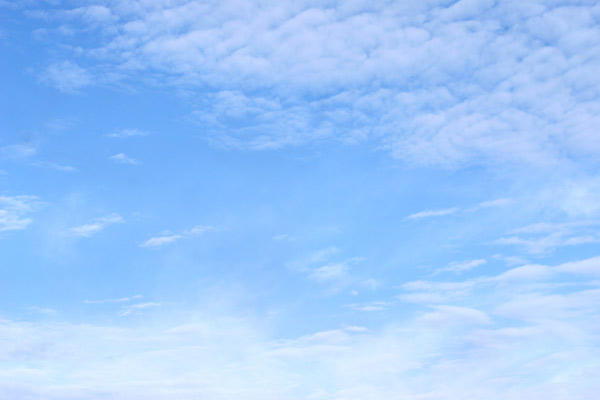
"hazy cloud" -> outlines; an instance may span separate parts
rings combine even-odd
[[[0,196],[0,231],[24,230],[32,221],[32,219],[26,216],[36,209],[42,204],[37,197],[33,196]]]
[[[140,162],[133,158],[127,156],[123,153],[119,153],[110,157],[110,159],[116,163],[121,164],[135,165],[139,165],[141,163]]]
[[[149,134],[147,131],[143,131],[138,129],[122,129],[111,133],[107,135],[108,137],[117,138],[126,138],[140,136],[146,136]]]
[[[153,237],[139,244],[140,247],[160,247],[164,245],[172,243],[186,237],[200,235],[206,232],[211,231],[216,229],[211,226],[202,225],[198,225],[186,230],[185,230],[180,234],[167,233],[160,236]]]
[[[111,225],[124,222],[122,217],[116,214],[112,214],[96,219],[93,222],[79,226],[70,228],[68,231],[71,234],[75,236],[85,237],[89,237],[101,231],[107,227]]]
[[[54,63],[47,67],[41,77],[42,81],[55,87],[59,90],[68,93],[78,93],[81,88],[91,85],[95,78],[89,71],[70,61],[63,61],[61,62]]]
[[[418,219],[434,217],[443,216],[454,214],[459,211],[459,208],[454,207],[454,208],[443,209],[439,210],[431,210],[423,211],[409,215],[404,219],[410,220],[414,220]]]

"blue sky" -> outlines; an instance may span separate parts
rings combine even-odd
[[[0,269],[0,397],[15,399],[375,399],[590,399],[596,397],[600,367],[600,175],[600,8],[595,1],[494,1],[478,0],[406,2],[125,0],[0,0]]]

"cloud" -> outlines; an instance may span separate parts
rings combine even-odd
[[[551,4],[536,1],[528,8],[516,3],[464,0],[449,5],[438,0],[411,7],[403,3],[334,2],[330,4],[282,2],[250,3],[242,7],[233,0],[208,5],[194,1],[125,4],[118,0],[70,9],[59,6],[51,19],[44,13],[50,32],[55,24],[57,46],[52,49],[69,59],[59,29],[96,34],[92,45],[79,40],[76,57],[90,67],[85,69],[69,60],[50,65],[45,79],[64,91],[76,91],[113,73],[114,79],[145,84],[145,72],[151,72],[156,83],[194,92],[195,115],[212,143],[223,146],[256,149],[270,149],[332,139],[348,143],[370,141],[408,163],[453,167],[469,165],[530,165],[552,167],[565,160],[584,165],[598,156],[600,143],[594,127],[599,125],[598,59],[594,56],[600,43],[600,29],[593,18],[595,7],[587,3]]]
[[[318,267],[306,268],[306,272],[308,273],[308,278],[319,283],[338,283],[347,277],[350,266],[365,260],[363,257],[355,257],[339,262],[332,262]]]
[[[290,236],[286,234],[280,234],[272,237],[272,240],[277,241],[287,241],[294,240],[293,237]]]
[[[391,303],[386,301],[373,301],[365,303],[356,303],[348,304],[347,307],[359,311],[367,312],[380,311],[387,309]]]
[[[492,291],[499,289],[506,290],[507,286],[520,287],[524,291],[559,289],[563,287],[572,285],[581,286],[582,284],[577,278],[581,276],[595,278],[600,276],[600,256],[568,262],[554,266],[535,264],[528,264],[512,268],[495,276],[479,276],[461,281],[446,281],[424,280],[406,282],[399,287],[405,292],[395,298],[404,301],[425,304],[446,303],[468,298],[481,290]],[[590,280],[589,284],[593,286],[600,284]]]
[[[124,222],[122,217],[116,214],[110,214],[100,218],[95,219],[93,222],[79,226],[70,228],[68,231],[71,235],[83,237],[90,237],[106,228],[111,225]]]
[[[508,245],[515,245],[524,248],[528,253],[535,254],[542,254],[550,252],[559,247],[584,245],[589,244],[600,243],[600,236],[597,232],[596,228],[600,223],[600,221],[594,220],[584,220],[582,221],[572,221],[565,223],[550,223],[546,222],[533,224],[516,229],[511,232],[517,235],[502,237],[494,241],[495,244]]]
[[[54,63],[48,66],[41,77],[41,81],[55,87],[62,92],[74,94],[79,92],[79,90],[92,84],[95,78],[93,74],[76,64],[70,61],[63,61]]]
[[[404,219],[408,220],[414,220],[418,219],[434,217],[443,216],[454,214],[459,211],[459,208],[454,207],[454,208],[443,209],[439,210],[431,210],[423,211],[409,215]]]
[[[110,157],[110,159],[116,163],[121,164],[135,165],[139,165],[141,163],[135,159],[131,158],[127,156],[123,153],[119,153]]]
[[[472,207],[464,208],[455,207],[436,210],[426,210],[409,215],[403,219],[407,220],[416,220],[420,219],[460,214],[498,207],[502,207],[514,203],[514,200],[509,198],[502,198],[489,201],[484,201]]]
[[[206,232],[207,232],[211,231],[216,229],[215,228],[211,226],[203,225],[197,225],[193,227],[184,231],[183,230],[183,234],[187,236],[200,235]]]
[[[431,306],[435,311],[426,313],[420,317],[419,321],[429,325],[435,326],[468,324],[481,325],[487,325],[491,323],[491,320],[486,313],[475,309],[464,307],[444,305]]]
[[[130,315],[141,310],[160,307],[164,304],[161,303],[153,302],[147,302],[143,303],[138,303],[126,306],[124,306],[120,312],[119,311],[118,316],[122,317]]]
[[[478,206],[480,208],[500,207],[508,205],[514,202],[514,200],[509,198],[499,198],[501,199],[496,199],[494,200],[481,202]]]
[[[205,398],[264,400],[312,398],[326,400],[342,399],[439,398],[454,400],[467,398],[496,400],[551,397],[558,400],[585,400],[592,398],[597,389],[597,317],[598,289],[568,294],[535,294],[509,293],[505,289],[491,293],[509,298],[488,306],[433,305],[417,311],[414,316],[391,321],[375,329],[349,324],[278,338],[251,316],[242,318],[218,317],[202,312],[179,318],[141,320],[139,324],[120,327],[89,323],[81,324],[0,320],[0,339],[5,345],[1,354],[6,365],[0,378],[0,393],[11,393],[13,398],[42,398],[53,400],[72,398],[91,400],[109,397],[122,398],[183,399]],[[160,303],[138,303],[133,310],[161,309]],[[583,318],[571,319],[577,312]]]
[[[52,315],[57,313],[58,312],[54,309],[49,308],[45,307],[33,306],[27,307],[27,309],[32,312],[47,315]]]
[[[57,171],[66,172],[74,172],[78,170],[75,167],[67,165],[58,164],[53,162],[41,161],[43,162],[37,162],[33,165],[38,166],[44,168],[52,169]]]
[[[138,294],[130,297],[114,298],[110,298],[99,300],[85,300],[84,303],[87,304],[109,304],[118,303],[129,302],[143,297],[144,296]]]
[[[42,202],[35,196],[22,196],[0,196],[0,231],[9,231],[25,229],[33,220],[26,216],[41,206]]]
[[[120,139],[139,136],[146,136],[149,134],[147,131],[143,131],[138,129],[122,129],[117,131],[116,131],[109,134],[106,136],[113,138],[120,138]]]
[[[330,264],[326,265],[313,269],[311,273],[309,274],[309,278],[316,281],[321,283],[329,281],[338,279],[342,277],[346,274],[348,267],[345,263],[338,263],[336,264]]]
[[[32,156],[36,154],[38,150],[38,144],[35,142],[29,142],[25,143],[21,143],[0,147],[0,154],[5,157],[10,158],[24,158]]]
[[[5,365],[0,380],[0,394],[11,393],[11,398],[82,399],[118,398],[193,399],[199,397],[229,399],[358,399],[421,398],[515,400],[525,397],[586,400],[593,397],[599,388],[597,381],[599,350],[598,325],[600,295],[599,282],[581,281],[579,276],[599,276],[599,256],[552,266],[524,265],[494,276],[482,276],[461,282],[413,281],[401,285],[404,291],[429,295],[442,294],[434,303],[417,303],[407,314],[398,314],[400,307],[386,310],[395,301],[381,300],[352,304],[346,308],[385,315],[385,322],[369,328],[353,323],[329,322],[329,327],[278,337],[254,311],[244,314],[211,313],[209,306],[203,305],[201,313],[179,309],[176,314],[163,302],[133,302],[138,296],[102,300],[98,302],[123,305],[117,313],[123,317],[153,309],[153,317],[120,327],[91,323],[71,323],[40,320],[33,322],[0,320],[0,341],[6,344],[0,353]]]
[[[186,237],[194,236],[202,234],[209,231],[215,230],[215,228],[211,226],[203,225],[198,225],[186,230],[185,230],[180,234],[172,234],[170,233],[155,237],[153,237],[139,244],[140,247],[161,247],[164,245],[172,243]]]
[[[556,270],[563,273],[568,273],[578,275],[596,277],[600,277],[600,257],[594,257],[583,260],[567,262],[556,267]]]
[[[555,274],[555,269],[549,266],[533,264],[529,264],[513,268],[495,277],[495,280],[504,282],[509,281],[538,281],[550,278]]]
[[[486,260],[482,259],[478,259],[474,260],[459,262],[452,262],[449,266],[442,268],[438,269],[433,273],[434,275],[439,273],[446,272],[463,273],[461,272],[467,271],[482,265],[486,263]]]
[[[140,247],[160,247],[166,244],[172,243],[184,237],[185,236],[179,235],[163,235],[165,236],[160,236],[151,238],[147,240],[140,244]]]

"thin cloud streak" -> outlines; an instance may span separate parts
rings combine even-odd
[[[140,247],[152,247],[157,248],[177,241],[186,237],[190,237],[200,235],[206,232],[215,230],[213,226],[198,225],[186,230],[185,230],[180,234],[171,234],[171,233],[151,238],[139,244]]]
[[[68,230],[69,234],[74,236],[85,237],[90,237],[98,233],[108,227],[108,226],[124,222],[123,218],[117,214],[109,214],[109,215],[96,219],[93,222],[79,226],[73,227]]]

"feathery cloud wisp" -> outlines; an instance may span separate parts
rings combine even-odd
[[[96,219],[92,222],[88,224],[83,225],[70,228],[68,231],[71,235],[83,237],[89,237],[101,231],[107,227],[111,225],[124,222],[123,218],[117,214],[112,214]]]

